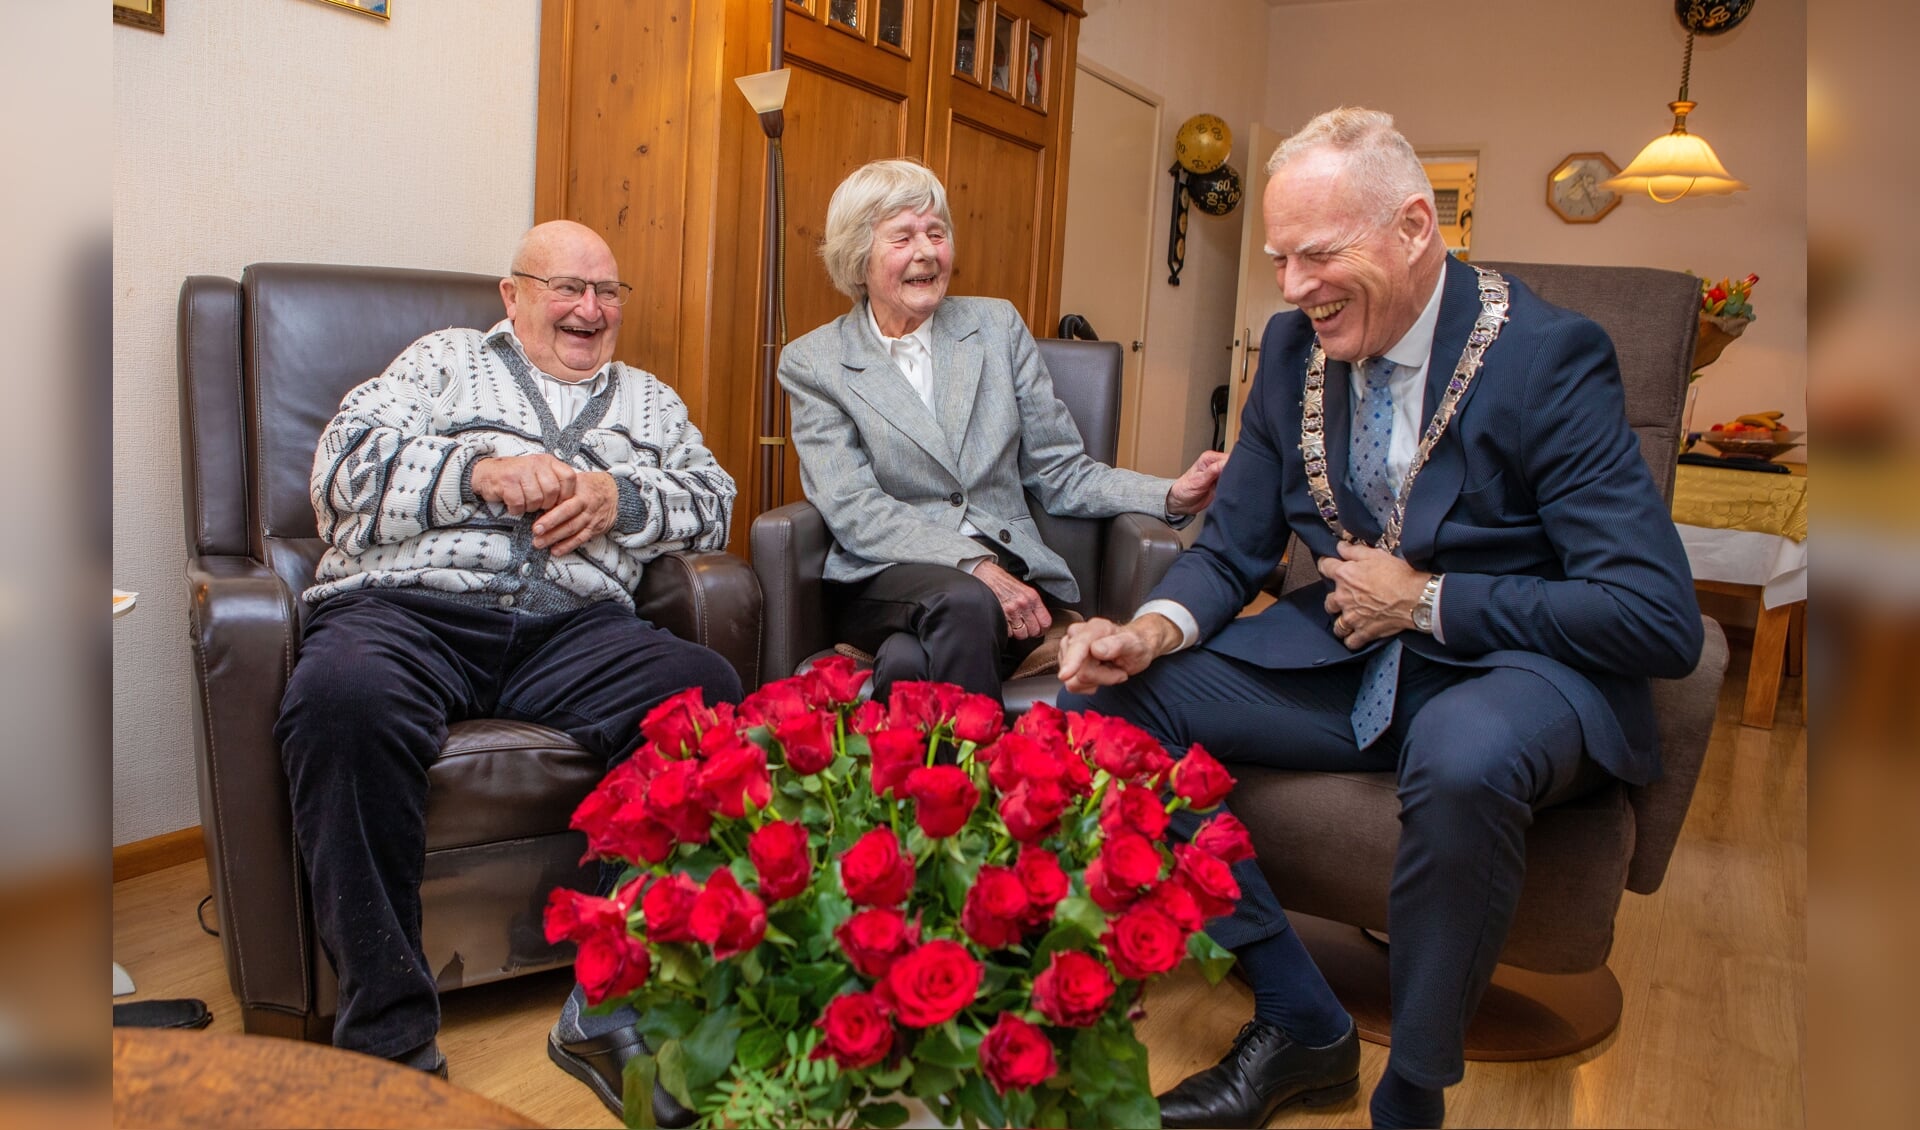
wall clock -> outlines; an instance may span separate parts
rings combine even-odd
[[[1620,203],[1619,195],[1602,187],[1600,183],[1620,172],[1618,167],[1604,152],[1571,153],[1547,175],[1546,200],[1550,208],[1566,223],[1597,223]]]

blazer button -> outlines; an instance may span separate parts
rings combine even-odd
[[[998,534],[999,539],[1004,543],[1010,543],[1011,539],[1010,531],[1003,529]]]
[[[949,500],[952,506],[959,507],[963,505],[964,500],[962,494],[956,491],[950,495]]]

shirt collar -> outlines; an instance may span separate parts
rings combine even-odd
[[[919,327],[900,338],[889,338],[881,332],[869,301],[865,307],[867,322],[875,337],[890,353],[892,342],[911,339],[918,343],[928,357],[932,356],[931,317],[922,322]]]
[[[1446,273],[1444,265],[1436,279],[1433,290],[1425,306],[1413,325],[1403,337],[1384,353],[1385,358],[1406,371],[1426,366],[1432,351]]]
[[[485,333],[484,338],[487,342],[503,336],[527,363],[529,370],[538,377],[556,384],[574,388],[583,388],[591,395],[598,395],[606,386],[613,361],[606,363],[588,380],[579,382],[563,381],[547,373],[532,363],[513,328],[510,319],[502,319]]]

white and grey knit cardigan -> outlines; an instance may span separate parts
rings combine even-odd
[[[557,425],[523,354],[503,321],[491,330],[451,329],[427,335],[405,350],[383,374],[352,389],[320,439],[309,483],[321,537],[330,544],[304,597],[311,604],[359,588],[425,588],[466,603],[535,612],[563,611],[610,599],[631,606],[644,563],[669,551],[725,549],[736,485],[708,451],[678,395],[648,372],[613,362],[605,385],[565,429]],[[500,504],[480,501],[470,488],[473,464],[482,458],[543,452],[584,471],[609,471],[620,489],[619,512],[612,529],[560,559],[531,546],[533,514],[511,517]]]

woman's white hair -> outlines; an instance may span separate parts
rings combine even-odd
[[[952,239],[953,227],[945,190],[938,178],[924,164],[908,159],[882,159],[860,167],[843,180],[831,196],[820,254],[834,287],[852,299],[866,297],[866,277],[875,227],[902,211],[918,214],[934,211]]]
[[[1344,159],[1348,185],[1363,198],[1381,224],[1390,222],[1410,195],[1422,195],[1431,207],[1434,197],[1432,186],[1414,148],[1395,127],[1391,114],[1362,108],[1343,106],[1320,114],[1280,144],[1267,163],[1266,171],[1270,177],[1295,158],[1325,149],[1339,153]]]

